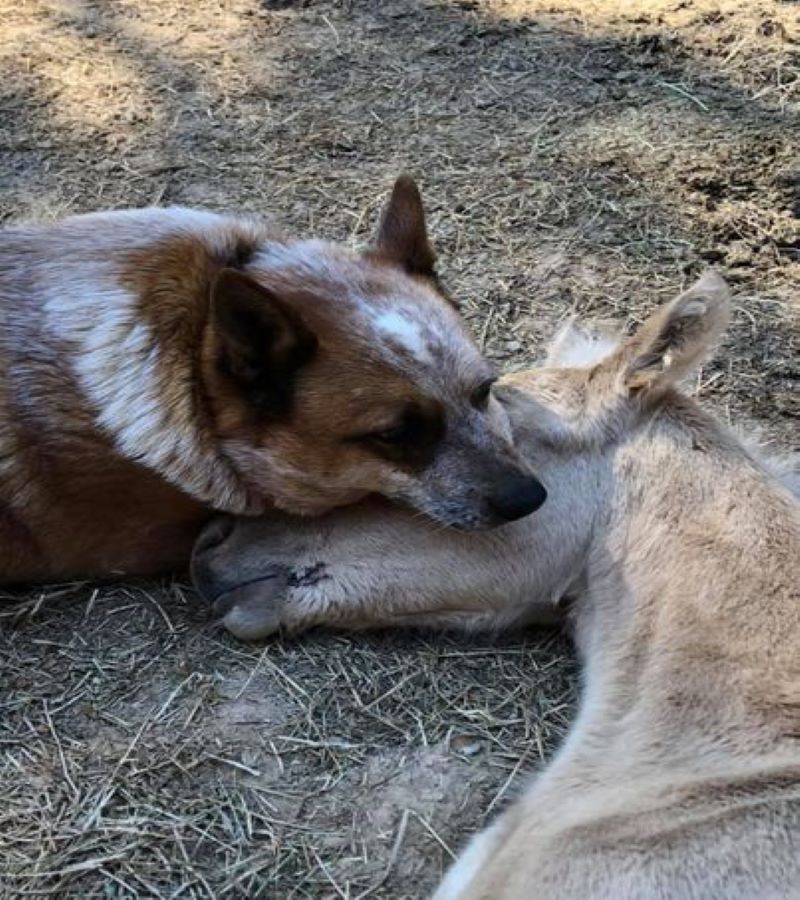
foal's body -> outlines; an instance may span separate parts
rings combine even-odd
[[[558,756],[511,808],[473,841],[436,893],[436,900],[794,900],[800,897],[800,511],[796,497],[747,449],[692,401],[674,391],[671,384],[697,364],[728,318],[725,285],[706,279],[650,319],[637,335],[603,355],[574,360],[588,345],[564,337],[545,367],[505,379],[504,393],[520,446],[548,486],[550,500],[537,514],[489,535],[430,532],[399,511],[344,512],[318,524],[245,523],[220,544],[211,567],[225,568],[239,552],[250,581],[245,593],[233,586],[221,599],[230,626],[247,637],[280,623],[295,629],[320,622],[355,627],[405,621],[476,627],[552,617],[562,596],[571,596],[570,618],[585,671],[582,710]]]
[[[800,557],[798,503],[712,424],[701,419],[687,429],[669,414],[616,454],[609,476],[611,518],[586,547],[585,585],[574,603],[574,636],[584,664],[585,690],[580,715],[558,757],[515,806],[475,840],[436,896],[444,898],[580,898],[584,900],[684,900],[753,900],[800,897]],[[651,497],[655,485],[670,493]]]

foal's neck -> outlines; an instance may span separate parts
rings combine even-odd
[[[800,673],[796,653],[800,642],[800,520],[797,501],[767,475],[759,464],[725,432],[703,420],[680,428],[666,421],[618,449],[613,468],[613,498],[607,529],[595,537],[590,556],[587,593],[577,608],[577,639],[586,663],[587,690],[596,711],[585,709],[585,719],[604,753],[631,766],[664,761],[696,770],[719,765],[719,758],[773,749],[794,740],[800,728]]]

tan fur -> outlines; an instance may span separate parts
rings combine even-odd
[[[515,803],[468,847],[435,895],[440,900],[797,900],[800,888],[800,503],[764,462],[673,385],[702,359],[728,319],[727,291],[710,275],[647,322],[634,337],[596,358],[587,355],[584,367],[559,368],[559,348],[546,367],[508,377],[499,391],[511,415],[519,444],[549,486],[549,500],[537,514],[484,536],[427,531],[400,511],[339,512],[323,523],[277,527],[268,521],[227,527],[198,552],[199,582],[211,583],[226,565],[251,579],[248,588],[230,571],[219,595],[220,610],[232,628],[248,637],[285,624],[297,628],[313,623],[362,626],[396,621],[476,628],[551,617],[566,596],[575,639],[584,664],[584,689],[580,713],[559,754]]]
[[[469,398],[492,375],[450,302],[438,291],[419,193],[410,178],[400,178],[373,246],[360,254],[330,243],[289,239],[261,220],[179,208],[138,210],[82,216],[45,226],[0,231],[0,582],[164,572],[185,564],[193,540],[212,510],[250,515],[276,506],[299,513],[319,513],[373,493],[390,496],[464,527],[487,527],[501,520],[491,502],[504,478],[532,478],[510,442],[507,418],[497,404],[478,410]],[[441,422],[425,458],[385,451],[371,433],[393,429],[410,411]]]

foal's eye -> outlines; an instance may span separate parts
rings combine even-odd
[[[496,379],[492,378],[481,383],[478,387],[474,389],[470,397],[471,404],[476,408],[483,409],[487,406],[490,396],[492,386]]]

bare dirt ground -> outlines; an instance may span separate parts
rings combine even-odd
[[[798,449],[798,298],[800,294],[800,9],[794,2],[512,0],[300,2],[287,0],[0,0],[0,217],[8,223],[100,208],[176,203],[271,212],[303,233],[363,241],[395,173],[409,169],[422,181],[444,274],[486,350],[502,367],[530,363],[556,322],[571,312],[635,320],[710,262],[722,269],[737,291],[735,326],[723,352],[695,386],[724,417],[757,421],[780,447]],[[213,630],[184,583],[107,586],[74,585],[28,594],[0,607],[0,896],[119,897],[421,898],[460,845],[553,750],[572,714],[576,671],[564,638],[541,634],[460,640],[432,635],[311,636],[249,648]]]

